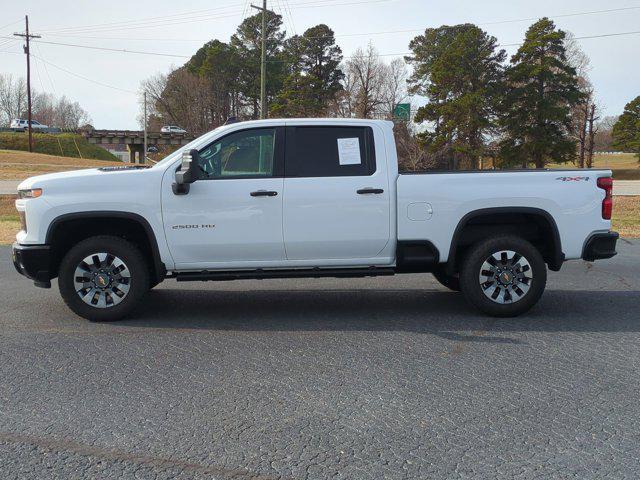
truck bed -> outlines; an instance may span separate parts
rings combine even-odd
[[[539,210],[548,214],[556,225],[562,241],[562,251],[566,259],[580,259],[585,240],[592,232],[607,231],[611,228],[611,221],[602,219],[601,207],[605,192],[597,186],[597,178],[611,176],[611,170],[526,170],[474,171],[402,173],[398,176],[396,184],[398,201],[397,232],[399,241],[427,239],[440,251],[440,262],[448,258],[451,241],[451,234],[464,217],[481,210],[508,208]]]

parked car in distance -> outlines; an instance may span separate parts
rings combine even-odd
[[[399,173],[392,121],[353,119],[271,119],[228,124],[203,135],[150,168],[108,167],[36,176],[21,182],[16,206],[23,226],[12,249],[15,268],[40,287],[49,287],[56,276],[63,299],[76,314],[95,321],[117,320],[130,313],[152,287],[169,278],[179,281],[219,281],[255,278],[354,277],[430,272],[445,287],[461,292],[469,303],[490,316],[509,317],[524,313],[540,299],[546,284],[547,270],[558,271],[565,261],[606,259],[614,256],[618,234],[611,231],[613,180],[611,170],[542,170]]]
[[[10,124],[10,128],[19,129],[28,129],[28,120],[24,119],[13,119]],[[41,130],[48,129],[49,127],[34,120],[32,120],[31,125],[33,130]]]
[[[153,145],[151,145],[147,147],[147,153],[157,153],[159,151],[157,146]]]
[[[182,134],[187,133],[186,130],[185,130],[178,126],[170,125],[166,125],[161,128],[161,133],[177,133]]]

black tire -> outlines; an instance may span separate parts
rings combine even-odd
[[[460,276],[460,284],[462,292],[468,302],[486,314],[497,317],[515,317],[529,310],[540,298],[546,286],[546,265],[540,253],[531,243],[517,236],[501,236],[478,243],[471,248],[462,265]],[[509,260],[506,254],[507,261],[503,263],[505,257],[501,256],[502,260],[490,260],[498,264],[489,271],[483,268],[492,255],[513,251],[525,259]],[[497,299],[488,298],[497,291]],[[483,286],[480,279],[481,274],[483,279],[487,279]],[[480,272],[491,273],[491,275],[485,275]],[[508,296],[512,301],[504,300]],[[493,273],[499,276],[494,278]]]
[[[59,289],[63,299],[69,308],[78,315],[91,321],[100,322],[107,322],[119,320],[131,313],[150,288],[149,267],[143,255],[135,245],[119,237],[111,236],[95,236],[82,241],[71,248],[64,257],[60,265],[58,279]],[[127,280],[128,291],[118,303],[104,308],[100,308],[90,305],[84,301],[76,290],[75,279],[76,269],[85,258],[98,252],[103,252],[121,259],[127,267],[130,276]]]
[[[448,275],[444,270],[444,269],[439,267],[439,268],[431,273],[439,283],[445,287],[451,290],[458,292],[461,290],[459,276],[457,275]]]

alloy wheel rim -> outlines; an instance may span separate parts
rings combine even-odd
[[[514,303],[522,299],[530,290],[533,279],[533,275],[530,263],[523,255],[511,250],[501,250],[490,255],[483,263],[480,269],[479,278],[479,282],[484,295],[492,301],[499,304],[509,304]]]
[[[112,254],[104,252],[98,252],[87,256],[77,266],[74,273],[74,287],[81,300],[88,305],[95,308],[110,308],[122,302],[129,292],[131,281],[131,275],[129,269],[123,260]]]

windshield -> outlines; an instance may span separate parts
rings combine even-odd
[[[197,138],[192,141],[186,145],[180,148],[163,159],[156,164],[152,168],[164,166],[171,162],[180,157],[183,151],[195,148],[195,146],[201,143],[204,136],[207,136],[213,132],[217,131],[221,127],[219,127],[204,135]]]

